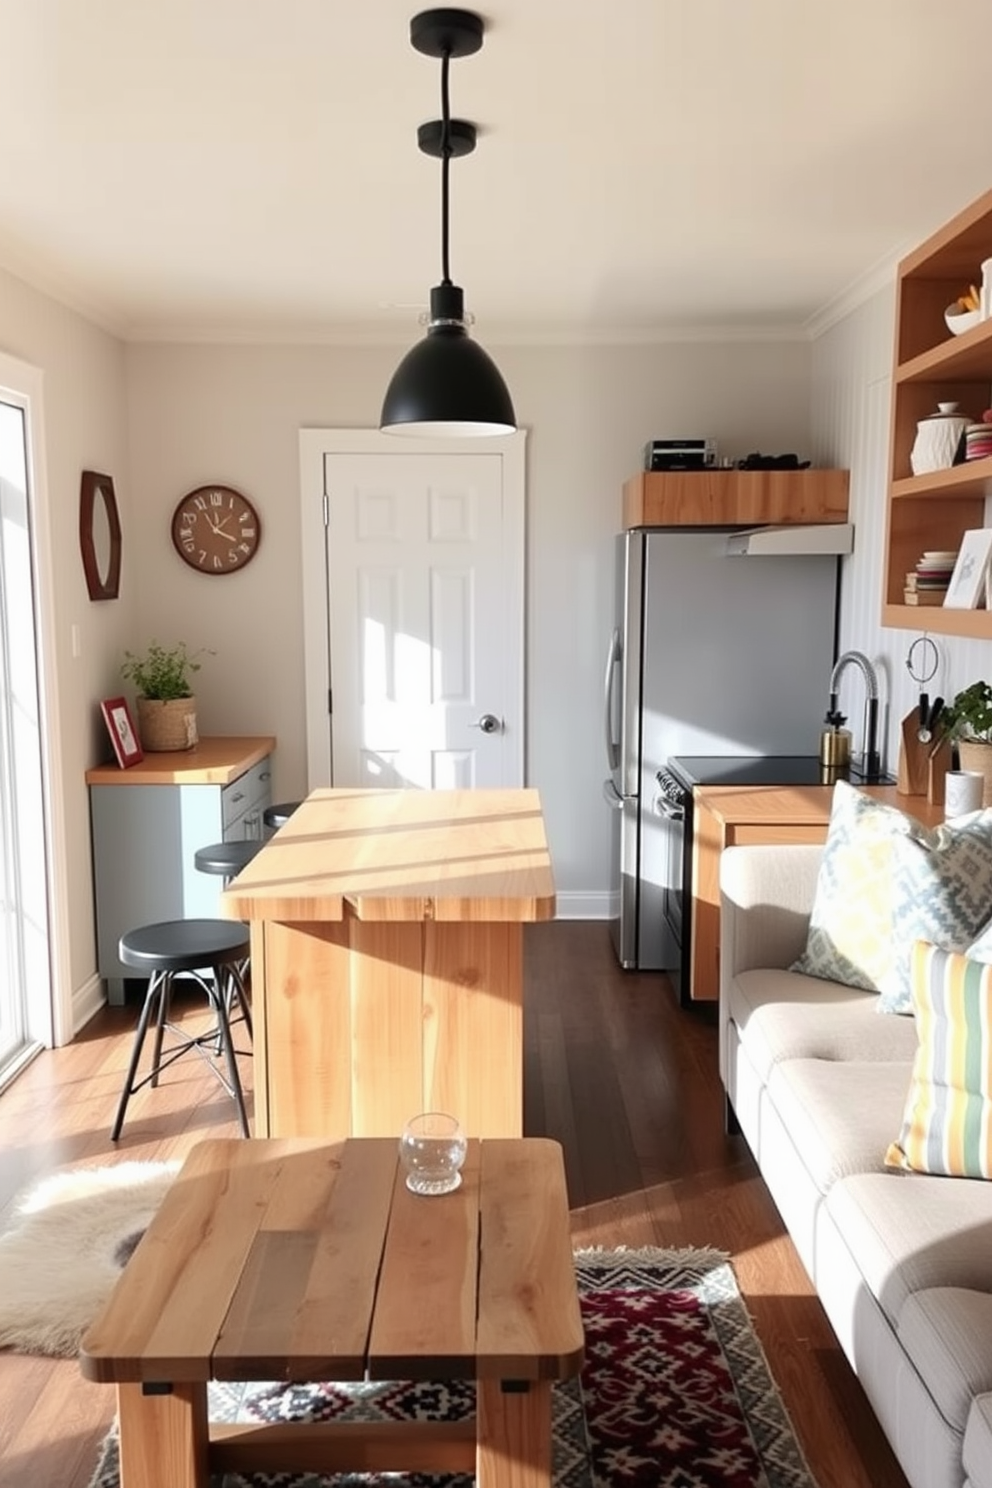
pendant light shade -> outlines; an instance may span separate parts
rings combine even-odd
[[[467,335],[462,312],[462,291],[455,285],[438,285],[431,290],[431,318],[426,336],[406,354],[392,377],[383,404],[381,427],[385,430],[411,435],[457,436],[500,435],[514,432],[515,416],[511,398],[500,371],[484,349]],[[448,314],[448,307],[457,302],[457,315]]]
[[[385,396],[379,425],[383,431],[416,436],[494,436],[512,433],[517,425],[509,390],[493,360],[468,334],[462,289],[451,281],[448,260],[449,159],[475,149],[476,127],[464,120],[451,121],[448,97],[448,67],[451,56],[467,55],[482,47],[482,19],[469,12],[447,9],[421,13],[411,21],[411,40],[416,50],[442,59],[442,119],[420,126],[417,139],[421,150],[442,160],[442,282],[431,289],[429,322],[425,338],[408,352],[394,372]]]

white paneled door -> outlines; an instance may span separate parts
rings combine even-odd
[[[316,634],[316,607],[308,604],[308,709],[324,710],[325,725],[311,728],[310,785],[320,784],[324,732],[329,736],[329,777],[336,786],[451,788],[523,785],[523,517],[522,446],[493,449],[492,444],[424,449],[423,442],[364,435],[383,449],[319,451],[325,564],[324,638]],[[304,460],[304,504],[315,498],[307,488],[307,471],[316,482],[317,462]],[[323,649],[327,670],[313,662]]]

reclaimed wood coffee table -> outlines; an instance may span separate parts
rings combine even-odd
[[[81,1369],[87,1379],[117,1384],[122,1488],[206,1488],[211,1471],[475,1471],[479,1488],[544,1488],[551,1482],[551,1386],[581,1368],[584,1344],[573,1262],[561,1148],[547,1139],[471,1139],[459,1190],[427,1198],[407,1191],[394,1138],[356,1138],[334,1143],[306,1139],[208,1140],[192,1151],[81,1348]],[[207,1425],[208,1380],[301,1382],[447,1379],[477,1381],[477,1418],[462,1422]]]

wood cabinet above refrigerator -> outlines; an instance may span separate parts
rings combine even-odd
[[[639,472],[623,484],[623,528],[653,527],[844,523],[848,521],[849,471],[828,469],[783,470],[711,470]]]

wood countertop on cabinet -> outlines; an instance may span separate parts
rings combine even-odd
[[[799,786],[698,786],[694,787],[690,955],[692,1000],[713,1002],[719,998],[719,858],[725,846],[749,844],[820,843],[826,839],[833,794],[833,785]],[[894,785],[862,785],[857,787],[932,827],[943,820],[943,807],[930,805],[925,797],[900,795]]]
[[[155,784],[191,784],[228,785],[275,750],[276,737],[264,736],[238,737],[218,736],[202,739],[192,749],[146,753],[142,760],[124,770],[115,763],[99,765],[86,771],[85,779],[88,785],[122,785],[135,786]]]

